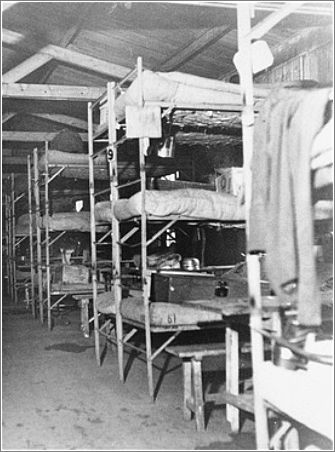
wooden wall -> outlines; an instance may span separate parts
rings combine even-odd
[[[255,77],[255,83],[272,83],[308,79],[317,81],[323,84],[330,84],[333,80],[333,44],[330,42],[321,46],[302,53],[276,66],[272,67]]]

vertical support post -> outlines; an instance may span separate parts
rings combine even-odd
[[[40,182],[39,178],[38,159],[38,151],[36,147],[33,151],[34,175],[34,184],[35,206],[36,235],[37,255],[37,261],[38,283],[38,296],[39,308],[40,320],[43,325],[44,321],[43,296],[43,286],[42,263],[42,253],[41,230],[41,223],[40,200],[40,188],[39,186]]]
[[[11,208],[11,233],[12,241],[11,239],[12,253],[12,281],[13,295],[14,303],[17,304],[18,300],[17,286],[16,267],[16,248],[15,225],[15,182],[14,173],[11,173],[11,190],[10,194],[11,202],[10,204]]]
[[[5,195],[5,216],[6,214],[5,222],[6,244],[6,267],[7,287],[7,294],[12,298],[11,275],[11,241],[10,232],[11,228],[10,201],[10,192],[9,179],[6,180],[7,184],[7,192]]]
[[[239,395],[239,341],[238,332],[230,327],[226,327],[226,391],[231,394],[235,395]],[[239,433],[239,409],[231,405],[226,404],[226,415],[227,419],[231,424],[231,429],[233,433]]]
[[[49,226],[49,174],[48,161],[49,157],[48,148],[48,143],[46,140],[45,145],[45,212],[44,214],[45,222],[44,226],[45,230],[45,255],[46,263],[45,261],[46,271],[46,279],[47,301],[47,314],[48,328],[50,331],[52,327],[51,306],[51,284],[50,261],[50,251],[49,246],[50,240],[49,233],[50,235]]]
[[[122,245],[120,241],[120,223],[113,212],[112,221],[112,262],[113,260],[112,276],[116,313],[116,333],[118,357],[119,378],[121,382],[124,382],[123,342],[123,326],[121,310],[122,298],[121,262],[122,258]],[[108,155],[109,171],[110,199],[111,205],[119,198],[118,185],[118,150],[115,144],[117,140],[117,122],[115,114],[115,105],[116,87],[115,83],[108,83],[107,88],[108,127]]]
[[[94,329],[95,351],[96,360],[99,367],[101,365],[100,352],[99,322],[99,314],[97,308],[97,263],[96,240],[96,233],[94,209],[95,205],[94,186],[94,154],[93,131],[93,106],[92,102],[88,102],[88,137],[89,169],[89,186],[90,208],[90,223],[91,255],[92,288],[93,296]]]
[[[243,56],[245,63],[241,69],[240,74],[240,80],[243,104],[242,121],[243,150],[244,166],[245,190],[246,216],[246,224],[247,242],[249,237],[249,217],[250,213],[252,181],[251,166],[253,150],[253,129],[254,123],[253,100],[253,78],[252,65],[251,42],[250,34],[251,28],[250,7],[249,3],[238,2],[237,7],[238,31],[238,47]],[[264,358],[263,347],[263,339],[256,330],[260,327],[261,319],[260,313],[261,303],[260,266],[259,257],[255,255],[247,255],[248,283],[250,310],[250,320],[252,351],[253,383],[254,389],[254,400],[256,435],[257,448],[263,450],[268,450],[268,430],[266,410],[262,399],[259,390],[261,383],[261,375],[259,375],[260,365]]]
[[[248,2],[244,3],[240,1],[237,5],[238,35],[238,46],[239,50],[243,56],[244,64],[239,73],[242,99],[243,106],[242,117],[243,156],[244,168],[245,197],[246,217],[246,227],[247,239],[249,235],[249,224],[248,224],[251,201],[251,180],[252,182],[251,166],[253,147],[254,114],[253,85],[252,59],[251,48],[251,43],[249,35],[251,29],[250,16],[250,6]]]
[[[262,450],[268,450],[269,444],[269,437],[266,408],[262,399],[260,389],[262,385],[262,376],[260,372],[261,366],[264,359],[264,352],[263,337],[259,331],[262,329],[262,319],[261,310],[262,306],[260,276],[260,266],[259,255],[247,255],[248,275],[248,279],[250,303],[250,330],[252,349],[252,362],[253,376],[254,398],[256,437],[257,449]]]
[[[144,304],[145,322],[146,351],[147,371],[149,394],[153,402],[154,397],[152,359],[151,333],[150,324],[150,284],[149,280],[150,276],[147,267],[147,219],[145,207],[146,184],[145,161],[145,154],[149,144],[149,137],[139,137],[139,160],[140,174],[141,196],[141,249],[142,277],[143,300]],[[142,58],[137,58],[138,84],[139,88],[138,95],[138,103],[140,107],[143,107],[143,82],[142,77],[143,69]]]
[[[33,317],[36,318],[35,290],[34,271],[34,260],[33,239],[34,235],[33,230],[32,204],[32,196],[31,189],[32,191],[31,170],[31,156],[28,154],[27,161],[28,188],[28,202],[29,224],[29,243],[30,265],[31,282],[30,286],[31,308]]]
[[[4,196],[5,202],[5,252],[6,272],[6,292],[8,296],[10,293],[10,261],[9,263],[10,255],[10,251],[9,230],[9,194],[7,193],[6,192]],[[8,191],[8,186],[6,188]]]
[[[194,356],[191,361],[192,363],[192,373],[193,379],[194,397],[195,413],[196,427],[197,431],[201,432],[205,430],[204,404],[204,400],[202,378],[202,359],[197,360]]]
[[[89,338],[89,316],[88,312],[89,304],[89,298],[82,298],[81,300],[80,298],[81,316],[81,329],[85,338]]]
[[[192,416],[192,412],[188,406],[188,401],[190,401],[192,397],[192,364],[191,360],[187,359],[183,359],[182,363],[183,369],[183,390],[184,388],[183,395],[184,398],[183,403],[183,411],[184,419],[190,421]]]

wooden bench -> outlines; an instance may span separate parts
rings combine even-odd
[[[253,412],[253,403],[252,396],[245,394],[239,394],[239,366],[240,362],[239,357],[238,334],[234,329],[226,328],[226,343],[218,343],[182,345],[170,346],[166,348],[167,352],[181,359],[183,368],[183,413],[185,420],[191,420],[193,413],[195,418],[197,431],[205,431],[205,421],[204,410],[206,402],[225,403],[227,419],[231,424],[231,428],[234,433],[238,432],[240,427],[239,418],[239,410],[243,410],[249,412]],[[205,394],[203,389],[202,374],[202,361],[204,357],[221,356],[225,357],[226,381],[226,388],[225,392]]]

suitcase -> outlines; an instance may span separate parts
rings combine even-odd
[[[161,271],[152,275],[151,288],[151,302],[161,302],[180,303],[187,300],[208,299],[215,297],[216,279],[214,274],[185,271]]]

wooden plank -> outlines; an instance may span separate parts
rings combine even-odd
[[[192,361],[193,387],[194,391],[195,413],[196,427],[197,431],[205,431],[204,405],[203,393],[202,374],[202,365],[201,361],[193,360]]]
[[[17,3],[19,2],[16,1],[12,1],[8,2],[1,2],[1,11],[4,12],[8,10]]]
[[[24,84],[14,83],[12,84],[2,83],[2,94],[3,98],[15,98],[41,100],[54,100],[81,101],[88,102],[96,99],[103,94],[106,88],[100,87],[70,86],[66,85],[53,85],[31,84]]]
[[[30,39],[19,33],[7,29],[3,29],[3,45],[12,46],[42,54],[46,54],[55,59],[64,63],[103,75],[122,79],[129,73],[130,69],[113,63],[90,56],[77,51],[63,48],[62,47],[50,44],[40,49],[40,45],[37,39]]]
[[[53,139],[58,132],[51,132],[53,133],[45,132],[33,132],[27,131],[29,132],[11,131],[2,131],[2,141],[11,141],[34,142],[40,142],[49,141]],[[87,141],[87,134],[81,133],[80,136],[83,141]],[[21,163],[22,165],[22,160]]]
[[[282,20],[293,12],[299,9],[305,2],[301,2],[295,1],[297,2],[288,2],[284,5],[280,9],[266,17],[266,18],[253,27],[248,34],[250,41],[256,40],[261,38],[276,25]]]
[[[170,353],[181,358],[190,358],[194,357],[197,359],[202,359],[203,357],[223,355],[225,354],[225,343],[206,343],[202,344],[175,345],[166,347],[166,352]]]
[[[191,362],[189,361],[184,360],[182,364],[183,366],[183,386],[184,390],[183,397],[183,411],[184,419],[187,420],[191,420],[192,416],[192,411],[188,406],[187,401],[192,399],[192,371]]]
[[[238,347],[239,343],[239,337],[238,332],[234,330],[227,326],[226,331],[226,392],[237,396],[239,392],[239,351]],[[231,429],[233,433],[239,433],[239,410],[234,406],[227,404],[226,409],[226,415],[227,419],[231,424]]]
[[[76,127],[87,131],[88,125],[87,121],[77,118],[66,115],[60,114],[38,113],[32,113],[29,115],[36,117],[63,124],[73,127]]]
[[[4,124],[14,117],[18,113],[12,112],[5,112],[7,113],[3,113],[2,118],[2,124]]]
[[[49,62],[53,58],[46,54],[41,53],[37,53],[16,66],[4,74],[2,78],[2,83],[13,83],[18,81],[42,66]]]
[[[90,11],[95,5],[89,2],[86,6],[82,5],[81,11],[78,17],[78,22],[65,33],[60,41],[58,45],[65,48],[70,44],[71,44],[76,37],[80,31],[83,25],[90,17],[89,15]],[[40,83],[46,83],[55,68],[55,61],[47,69],[40,81]],[[50,61],[52,58],[49,55]]]
[[[19,157],[7,156],[3,155],[2,158],[2,165],[22,165],[24,164],[23,159],[29,154],[25,154],[27,155]]]
[[[200,35],[198,39],[194,40],[185,47],[180,49],[172,56],[159,65],[157,70],[168,71],[176,70],[185,63],[203,51],[209,46],[215,43],[233,28],[229,25],[222,25],[224,26],[215,27],[205,31],[204,33]]]
[[[236,395],[228,393],[224,393],[220,394],[214,394],[212,398],[210,393],[206,398],[206,401],[214,401],[217,403],[226,403],[237,408],[237,409],[245,411],[249,413],[254,414],[253,394],[242,394]]]

